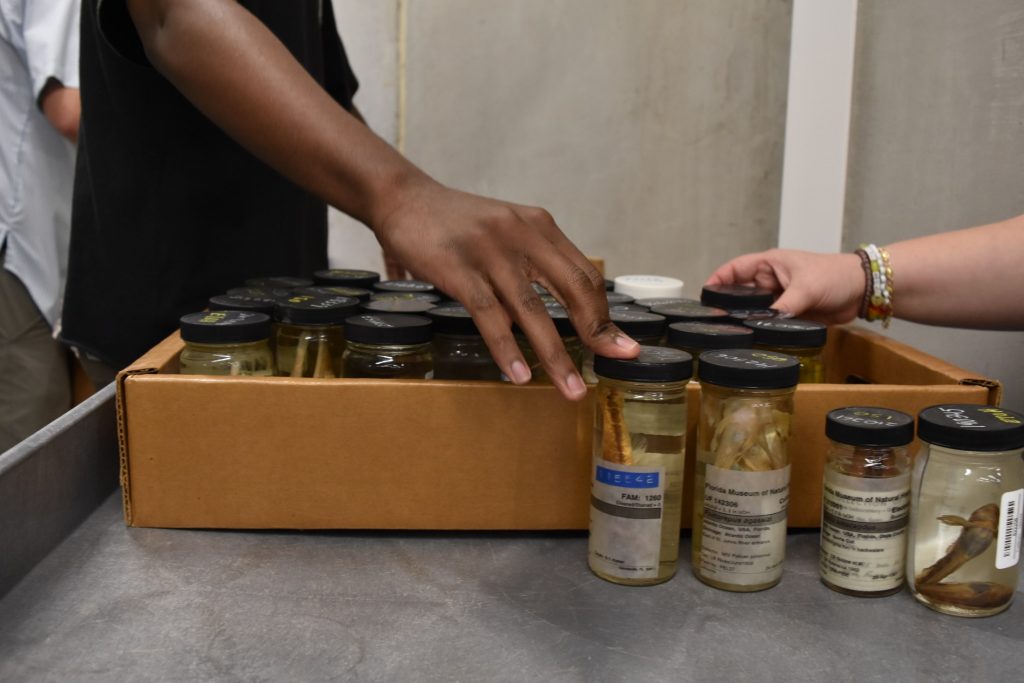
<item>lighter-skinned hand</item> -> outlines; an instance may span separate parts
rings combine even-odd
[[[774,249],[768,251],[744,255],[731,260],[717,269],[705,284],[730,284],[753,285],[773,291],[779,296],[771,308],[789,315],[816,320],[828,324],[837,324],[851,321],[856,317],[865,291],[865,278],[860,259],[856,254],[822,254],[796,250]]]

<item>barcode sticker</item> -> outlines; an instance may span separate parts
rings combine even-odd
[[[998,544],[996,550],[996,569],[1004,569],[1014,567],[1018,563],[1020,555],[1022,524],[1022,507],[1024,507],[1024,488],[1004,493],[1001,500],[1001,508]]]

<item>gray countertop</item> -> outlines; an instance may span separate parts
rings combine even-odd
[[[652,588],[624,588],[599,580],[587,570],[585,534],[255,533],[125,528],[115,494],[0,600],[0,681],[310,681],[333,680],[412,681],[613,681],[632,680],[713,681],[1020,681],[1024,675],[1024,607],[1020,596],[1007,612],[987,619],[962,619],[935,613],[916,603],[906,592],[885,599],[857,599],[832,592],[817,580],[817,533],[790,534],[785,578],[777,588],[754,594],[733,594],[706,587],[691,576],[686,560],[674,580]]]

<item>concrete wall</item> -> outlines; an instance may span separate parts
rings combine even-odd
[[[681,276],[691,296],[712,269],[732,256],[776,245],[792,3],[782,0],[335,0],[339,26],[363,85],[356,101],[374,128],[440,180],[464,189],[547,207],[585,253],[606,257],[609,274],[643,271]],[[843,248],[869,241],[880,243],[997,220],[1024,210],[1024,6],[1018,0],[861,0],[859,10],[855,85]],[[1024,334],[943,330],[896,322],[892,335],[975,372],[1001,379],[1007,386],[1007,405],[1024,410]],[[380,267],[378,248],[368,231],[336,213],[332,217],[332,263]]]
[[[396,140],[395,121],[402,119],[406,154],[443,182],[470,191],[546,207],[585,253],[606,258],[608,273],[651,272],[682,277],[692,295],[715,267],[737,253],[773,247],[777,235],[791,8],[789,0],[516,0],[409,0],[405,2],[335,0],[340,28],[363,86],[356,100],[375,129]],[[337,228],[331,262],[353,265],[377,258],[376,250],[343,243],[352,235],[367,236],[350,228]],[[395,52],[406,55],[404,109],[396,99]],[[408,31],[401,37],[397,29],[404,19]]]
[[[399,1],[395,0],[334,0],[333,5],[338,25],[349,58],[360,82],[356,103],[367,122],[377,133],[392,144],[397,144],[398,131],[399,57],[398,16]],[[378,244],[370,231],[364,225],[333,209],[329,213],[329,256],[331,264],[336,267],[359,267],[383,272],[383,263]]]
[[[844,248],[849,251],[862,242],[887,243],[916,236],[991,222],[1024,212],[1024,5],[1018,0],[988,0],[965,3],[957,0],[901,0],[897,2],[861,0],[859,10],[857,56],[846,205]],[[1005,405],[1024,411],[1024,333],[952,330],[895,322],[891,335],[968,369],[1002,380],[1006,386]],[[895,273],[897,309],[899,274]]]

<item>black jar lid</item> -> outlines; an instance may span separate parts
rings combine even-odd
[[[268,295],[262,295],[256,296],[240,294],[224,294],[211,297],[208,302],[208,308],[213,311],[220,310],[240,310],[257,312],[272,316],[275,310],[278,299]]]
[[[798,359],[785,354],[769,351],[750,349],[724,349],[706,351],[699,355],[698,374],[699,380],[730,388],[769,389],[791,387],[798,383],[800,368]]]
[[[598,376],[619,380],[641,382],[678,382],[688,380],[692,375],[693,362],[691,354],[677,349],[655,346],[642,346],[639,356],[633,359],[622,359],[594,356],[594,371]]]
[[[374,283],[373,288],[379,292],[416,292],[431,293],[435,291],[434,285],[423,281],[411,280],[392,280],[382,281]]]
[[[431,310],[437,306],[433,301],[415,298],[383,298],[381,299],[372,299],[361,304],[361,308],[367,312],[390,313],[421,314]]]
[[[358,312],[359,301],[351,297],[308,294],[296,294],[286,299],[279,300],[276,312],[277,320],[281,323],[303,325],[342,325],[346,318]]]
[[[374,301],[381,300],[415,300],[426,301],[432,303],[436,303],[440,302],[442,297],[438,293],[426,292],[405,292],[385,291],[383,292],[375,292],[371,294],[370,299]]]
[[[612,309],[609,312],[610,319],[624,333],[634,338],[659,338],[663,335],[667,322],[666,317],[645,311],[639,311]]]
[[[633,304],[609,304],[609,312],[616,311],[625,311],[645,313],[649,313],[649,309],[646,307]]]
[[[696,304],[685,303],[687,304],[664,304],[651,307],[650,312],[665,316],[670,324],[680,322],[705,321],[724,321],[729,313],[723,309]]]
[[[560,337],[565,338],[574,337],[578,336],[576,331],[569,317],[568,311],[564,307],[557,303],[546,304],[545,307]],[[514,324],[512,328],[513,333],[517,335],[526,335],[518,324]]]
[[[265,287],[243,286],[227,290],[226,294],[232,296],[239,295],[274,299],[285,298],[292,295],[295,290],[279,287]]]
[[[753,331],[747,328],[723,323],[695,322],[682,322],[669,325],[667,334],[669,346],[694,348],[708,350],[713,349],[736,348],[751,348],[753,344]]]
[[[256,312],[232,310],[219,310],[186,314],[180,318],[180,331],[183,341],[204,344],[228,344],[249,343],[268,339],[271,328],[271,319],[267,314]]]
[[[443,335],[481,336],[475,322],[467,309],[460,305],[448,305],[431,309],[427,314],[433,322],[435,334]]]
[[[948,448],[971,451],[994,451],[1013,450],[1024,446],[1024,415],[997,407],[972,404],[946,404],[929,407],[918,414],[917,436],[923,441]]]
[[[313,272],[313,279],[317,285],[332,286],[340,286],[367,289],[372,289],[375,283],[380,282],[380,274],[374,271],[354,269],[326,269]]]
[[[333,296],[341,296],[354,298],[362,302],[370,299],[372,294],[371,290],[363,288],[343,286],[323,285],[315,285],[317,286],[299,288],[293,291],[294,293]]]
[[[637,305],[643,306],[649,309],[655,306],[666,305],[701,305],[701,302],[695,299],[676,297],[651,297],[647,298],[636,299],[633,303]]]
[[[701,294],[701,302],[705,305],[728,309],[760,309],[769,308],[775,299],[771,290],[749,286],[729,284],[703,286]]]
[[[813,348],[825,346],[827,339],[827,327],[819,323],[792,318],[787,319],[779,318],[771,319],[754,319],[745,321],[743,325],[753,330],[754,334],[754,343],[769,346],[779,346],[801,348]]]
[[[246,286],[254,287],[275,288],[292,289],[311,286],[314,284],[313,280],[307,278],[287,276],[275,276],[271,277],[252,278],[245,281]]]
[[[635,301],[634,297],[627,294],[616,292],[606,292],[607,302],[609,306],[616,304],[630,304]]]
[[[387,313],[373,313],[350,317],[345,321],[347,341],[359,343],[382,345],[410,345],[428,343],[432,336],[432,321],[425,316]]]
[[[729,311],[728,321],[736,324],[741,325],[748,320],[765,319],[773,319],[781,316],[778,310],[767,308],[769,309],[742,309]]]
[[[852,406],[831,410],[826,417],[826,436],[834,441],[854,446],[877,447],[883,448],[908,445],[914,439],[914,422],[912,417],[900,411],[879,407]]]

